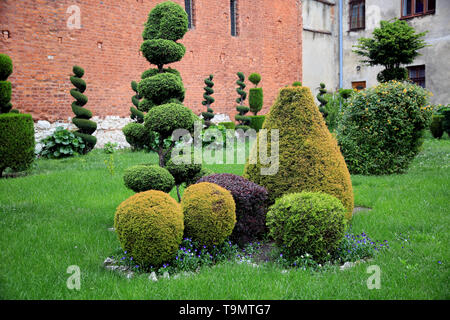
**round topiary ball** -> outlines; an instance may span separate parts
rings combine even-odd
[[[291,257],[297,257],[307,253],[312,255],[316,262],[322,262],[338,248],[339,242],[343,239],[346,229],[346,220],[345,218],[346,210],[339,199],[327,194],[318,192],[304,192],[298,193],[287,194],[276,200],[275,204],[271,206],[267,214],[267,225],[270,231],[270,235],[280,247],[282,247],[287,255]]]
[[[13,71],[13,65],[12,60],[8,55],[4,54],[0,54],[0,81],[6,81]]]
[[[182,208],[184,216],[185,230],[185,236],[191,238],[195,241],[210,248],[223,242],[232,232],[236,222],[235,203],[230,192],[223,188],[215,184],[205,182],[192,185],[185,190],[182,200]]]
[[[172,134],[174,130],[179,129],[184,129],[189,130],[193,127],[194,123],[194,119],[193,112],[188,108],[180,104],[176,103],[171,103],[167,104],[161,105],[152,108],[145,117],[145,125],[148,130],[156,132],[160,134],[164,137],[168,137]]]
[[[171,197],[167,194],[160,191],[151,190],[133,195],[119,205],[115,213],[114,226],[122,247],[134,260],[139,266],[152,266],[157,267],[170,260],[175,256],[183,237],[183,216],[180,205]]]
[[[165,192],[170,192],[175,185],[174,177],[169,173],[169,171],[156,165],[136,165],[125,170],[124,175],[124,182],[126,187],[136,192],[141,192],[149,190],[157,190]]]
[[[151,11],[148,17],[143,34],[144,40],[153,39],[165,39],[175,41],[182,39],[185,34],[188,30],[188,19],[186,11],[179,5],[171,1],[165,1],[155,6]]]
[[[161,73],[154,76],[141,80],[138,86],[138,90],[140,95],[146,99],[151,100],[154,104],[159,105],[166,103],[171,99],[175,98],[180,101],[184,101],[185,95],[185,90],[181,78],[174,74],[170,73]]]
[[[261,80],[261,75],[257,73],[252,73],[248,78],[248,80],[254,84],[255,86],[258,85]]]

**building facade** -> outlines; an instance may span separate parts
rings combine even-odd
[[[35,120],[66,121],[72,116],[70,90],[72,86],[69,80],[73,64],[84,67],[87,86],[88,108],[99,118],[110,116],[128,118],[133,92],[130,87],[131,80],[139,80],[142,72],[151,67],[140,52],[141,35],[150,10],[164,0],[62,0],[24,1],[0,0],[1,52],[10,55],[14,64],[14,72],[10,79],[13,85],[12,104],[22,112],[31,113]],[[186,98],[184,104],[198,114],[202,111],[204,79],[213,73],[215,84],[215,101],[213,108],[215,112],[225,114],[234,120],[235,108],[237,71],[241,71],[247,76],[254,71],[261,74],[265,97],[264,110],[268,110],[276,96],[280,87],[302,78],[302,20],[300,0],[174,0],[188,11],[190,29],[181,41],[186,47],[186,55],[181,61],[170,65],[180,71],[186,90]]]
[[[424,38],[429,46],[420,50],[420,54],[411,65],[407,66],[411,80],[431,91],[433,95],[430,101],[434,104],[450,104],[450,83],[448,73],[450,66],[450,26],[448,19],[450,12],[450,1],[446,0],[343,0],[343,88],[355,88],[359,89],[373,86],[377,84],[377,74],[383,69],[379,67],[370,67],[360,62],[361,57],[352,52],[353,46],[357,44],[359,38],[364,37],[370,38],[375,28],[379,27],[381,20],[404,19],[419,32],[429,31]],[[331,92],[339,88],[339,0],[303,0],[303,73],[304,83],[312,88],[316,88],[323,81]]]

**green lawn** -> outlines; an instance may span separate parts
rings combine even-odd
[[[295,270],[284,274],[275,265],[264,265],[256,269],[246,264],[227,263],[202,269],[197,276],[152,282],[143,276],[129,280],[103,268],[103,260],[120,246],[116,234],[108,230],[113,224],[115,207],[133,193],[123,186],[122,171],[133,164],[156,162],[157,158],[154,154],[119,152],[114,153],[114,176],[107,169],[104,161],[111,157],[97,150],[86,156],[64,160],[38,160],[30,175],[21,178],[0,180],[0,299],[450,299],[449,268],[450,158],[450,140],[436,140],[426,139],[423,151],[415,160],[407,174],[376,177],[352,176],[355,195],[355,205],[374,208],[369,212],[362,212],[354,216],[352,229],[354,233],[366,232],[374,239],[389,241],[391,249],[379,255],[372,261],[341,272],[336,268],[323,272],[316,272]],[[81,291],[72,291],[66,288],[67,268],[71,264],[82,268]],[[374,263],[381,268],[381,290],[369,290],[366,285],[367,277],[366,268]],[[244,165],[217,165],[209,167],[215,171],[242,174]]]

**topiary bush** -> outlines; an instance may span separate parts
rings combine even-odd
[[[439,139],[443,136],[444,132],[443,125],[444,116],[442,115],[432,115],[432,119],[430,127],[430,131],[431,131],[433,137]]]
[[[72,132],[61,127],[57,127],[53,133],[40,141],[44,145],[39,153],[39,155],[44,158],[57,159],[61,158],[70,157],[77,154],[83,154],[84,148],[86,147],[83,139],[77,136]]]
[[[147,150],[148,146],[152,143],[153,139],[150,132],[141,124],[132,122],[126,125],[122,130],[127,141],[131,146],[133,150]]]
[[[131,117],[131,119],[135,121],[137,123],[143,123],[144,121],[144,114],[139,108],[141,98],[138,91],[138,84],[135,80],[131,82],[131,87],[135,94],[132,98],[132,102],[134,106],[130,107]]]
[[[263,90],[262,88],[258,88],[257,86],[261,80],[261,76],[257,73],[254,73],[249,76],[248,80],[253,83],[255,87],[249,89],[249,107],[251,112],[256,116],[258,112],[262,109],[263,105]]]
[[[236,124],[233,122],[222,122],[218,124],[223,126],[227,129],[235,130],[234,129],[236,128]]]
[[[405,171],[422,146],[424,129],[429,127],[432,113],[432,109],[428,104],[428,91],[414,84],[391,81],[353,94],[349,101],[337,129],[337,138],[349,169],[352,174],[374,175],[400,173]]]
[[[260,129],[262,129],[265,119],[266,116],[264,115],[254,115],[256,116],[251,116],[250,121],[250,128],[254,129],[257,133]]]
[[[238,126],[237,124],[236,129],[241,129],[245,131],[249,128],[250,121],[250,117],[246,116],[246,114],[250,111],[249,107],[244,106],[244,101],[246,100],[247,94],[244,90],[246,86],[244,82],[245,81],[245,77],[243,73],[238,71],[237,75],[239,79],[236,82],[239,86],[236,90],[239,95],[239,97],[235,101],[239,104],[236,108],[238,112],[239,113],[235,116],[235,120],[238,121]]]
[[[10,57],[4,54],[0,54],[0,114],[7,113],[11,112],[12,106],[11,102],[12,91],[12,87],[11,82],[7,81],[8,77],[12,74],[13,70],[13,65],[12,61]]]
[[[116,211],[114,221],[114,226],[123,250],[138,264],[145,267],[153,266],[158,267],[164,263],[174,258],[183,238],[183,233],[184,227],[183,220],[183,216],[180,205],[172,198],[167,194],[160,191],[151,190],[133,195],[119,205]]]
[[[201,163],[199,164],[194,161],[193,157],[191,157],[191,163],[186,164],[184,163],[178,163],[177,157],[172,157],[166,164],[166,168],[174,178],[177,191],[178,200],[181,202],[181,197],[179,189],[180,186],[198,175],[201,171],[202,167]]]
[[[317,95],[317,99],[319,102],[320,103],[319,110],[322,114],[325,119],[327,118],[328,114],[327,109],[326,111],[326,106],[328,103],[328,99],[324,98],[327,93],[326,87],[324,83],[320,83],[319,89],[319,93]]]
[[[450,105],[449,105],[446,107],[442,108],[441,112],[444,117],[443,120],[442,126],[444,131],[450,136]]]
[[[192,240],[211,248],[220,244],[231,235],[236,222],[235,204],[231,193],[225,189],[215,184],[205,182],[192,185],[185,190],[183,196],[181,204],[184,216],[185,232],[185,237],[192,238]]]
[[[132,190],[137,193],[150,190],[157,190],[165,192],[170,192],[175,185],[175,181],[172,175],[167,170],[156,165],[137,165],[126,169],[124,173],[124,182],[126,187]]]
[[[353,208],[353,191],[349,173],[336,141],[331,135],[325,124],[324,120],[319,111],[309,88],[305,87],[288,87],[281,90],[264,123],[263,129],[279,129],[279,161],[278,170],[272,174],[262,174],[261,169],[269,167],[260,163],[254,164],[247,163],[244,172],[244,177],[266,188],[269,193],[269,202],[274,203],[276,199],[285,194],[306,191],[327,193],[339,198],[347,209],[347,218],[351,219]],[[259,159],[258,147],[261,133],[259,132],[257,142],[251,152],[252,158]],[[271,150],[271,138],[266,145]]]
[[[336,198],[325,193],[305,192],[285,195],[277,200],[273,206],[271,206],[267,214],[267,225],[270,231],[270,235],[275,241],[289,257],[298,257],[307,253],[313,256],[313,259],[318,262],[323,262],[329,260],[330,256],[337,250],[346,232],[347,222],[345,218],[346,210],[340,201]]]
[[[97,124],[93,121],[89,120],[92,116],[92,112],[83,107],[88,103],[88,98],[83,94],[86,89],[86,83],[82,78],[84,75],[84,70],[78,66],[74,66],[73,69],[74,76],[70,76],[71,83],[77,88],[70,90],[70,93],[76,101],[72,103],[72,110],[76,116],[71,120],[78,129],[75,134],[84,140],[87,148],[84,148],[84,152],[87,153],[92,150],[95,146],[97,142],[97,138],[92,135],[97,129]]]
[[[2,177],[2,173],[7,167],[17,171],[29,169],[35,158],[34,147],[35,149],[34,128],[34,122],[30,114],[7,113],[5,114],[0,114],[0,178]]]
[[[231,236],[232,240],[242,246],[245,244],[262,238],[266,232],[266,217],[268,193],[266,189],[238,175],[223,173],[225,174],[215,174],[204,177],[198,180],[198,183],[207,182],[216,184],[231,192],[236,206],[236,224]]]
[[[206,112],[202,112],[203,119],[205,120],[205,124],[207,128],[211,125],[211,121],[214,117],[214,112],[212,108],[211,109],[211,104],[214,103],[215,99],[211,96],[214,92],[213,88],[214,84],[213,79],[213,75],[210,75],[209,77],[204,80],[206,87],[203,88],[205,92],[203,96],[205,100],[201,103],[205,106],[206,106],[207,110]]]
[[[302,86],[302,82],[298,81],[294,81],[296,82],[293,82],[292,86],[297,87],[295,86],[301,87]]]

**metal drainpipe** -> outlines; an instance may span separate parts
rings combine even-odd
[[[339,0],[339,88],[342,89],[343,87],[343,0]],[[342,110],[342,102],[340,99],[340,113]]]

